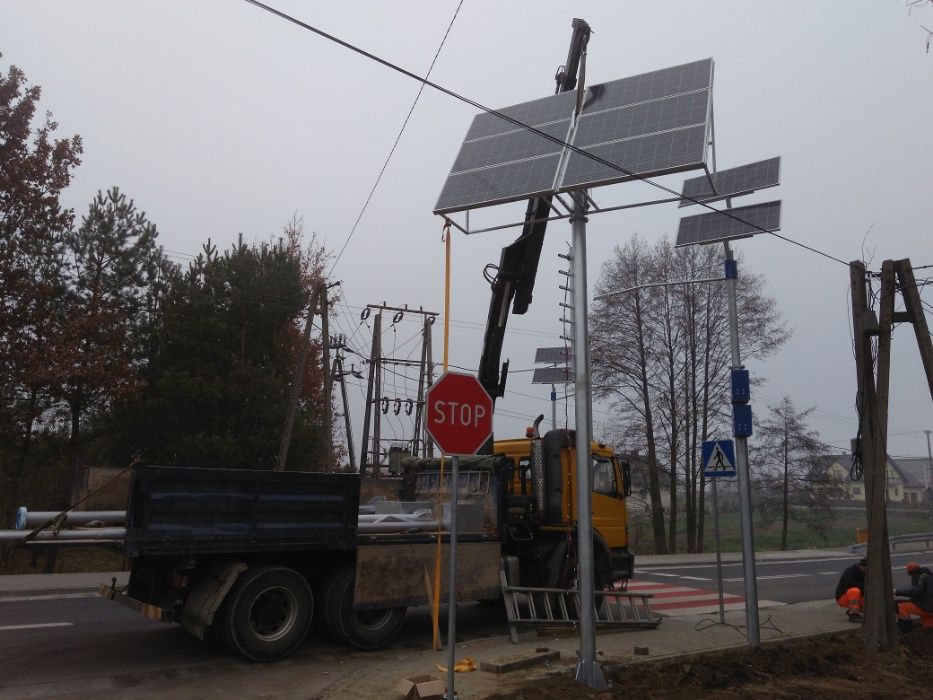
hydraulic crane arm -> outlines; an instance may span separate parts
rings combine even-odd
[[[495,269],[495,276],[489,276],[492,292],[479,368],[478,379],[494,401],[504,394],[509,364],[508,359],[499,366],[510,305],[514,314],[525,314],[530,305],[546,228],[546,219],[550,213],[551,196],[530,198],[526,211],[523,231],[515,241],[503,249],[498,267],[491,265],[486,269]],[[555,94],[572,90],[576,87],[579,66],[591,33],[589,25],[583,19],[573,19],[573,33],[566,63],[558,69],[555,79],[557,84]]]

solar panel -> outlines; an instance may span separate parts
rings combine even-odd
[[[552,136],[559,143],[489,113],[476,115],[436,204],[435,213],[446,213],[631,179],[634,175],[647,177],[705,166],[713,68],[712,58],[588,87],[585,93],[583,109],[575,127],[571,128],[576,99],[572,91],[506,107],[499,112]],[[602,165],[561,145],[565,141],[618,165],[621,169]]]
[[[559,367],[555,368],[540,368],[534,370],[532,381],[533,384],[546,384],[571,383],[574,381],[569,369],[566,367]]]
[[[683,186],[683,196],[703,202],[710,202],[753,192],[780,184],[780,156],[713,173],[709,177],[704,175],[686,180]],[[680,203],[681,208],[695,203],[689,199],[683,198]],[[715,186],[715,190],[710,188],[710,177]]]
[[[572,358],[572,349],[568,347],[553,347],[549,348],[536,348],[535,363],[566,363],[568,358]]]
[[[561,183],[560,190],[565,191],[587,187],[698,168],[704,166],[707,149],[707,128],[705,124],[685,129],[661,133],[623,141],[616,141],[586,148],[588,152],[618,167],[610,167],[578,153],[571,153]]]
[[[587,89],[584,102],[584,113],[606,109],[611,109],[679,94],[712,88],[713,60],[709,58],[702,60],[658,70],[592,86]]]
[[[559,163],[560,155],[554,154],[549,156],[511,163],[494,168],[488,168],[450,174],[441,193],[436,213],[452,212],[475,207],[517,200],[552,192],[555,174]]]
[[[705,244],[752,236],[763,231],[776,231],[780,229],[781,206],[780,200],[766,203],[728,209],[723,212],[710,212],[681,218],[675,247],[699,244]]]

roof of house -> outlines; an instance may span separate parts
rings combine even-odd
[[[912,465],[907,469],[904,464],[905,460],[902,457],[897,460],[888,455],[887,462],[901,478],[905,488],[923,488],[923,482],[915,472]],[[850,469],[852,462],[852,455],[847,453],[825,455],[818,457],[818,467],[824,470],[828,470],[832,465],[838,463],[846,469]]]
[[[902,472],[908,474],[911,480],[919,487],[925,487],[927,471],[930,468],[931,462],[929,457],[899,457],[897,462]]]

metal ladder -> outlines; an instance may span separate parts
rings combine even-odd
[[[561,628],[575,629],[579,624],[580,599],[578,590],[570,589],[510,586],[505,571],[500,570],[500,581],[508,618],[510,643],[518,643],[518,627]],[[596,599],[595,621],[598,629],[645,629],[656,628],[663,620],[650,609],[651,593],[635,593],[618,590],[595,591]]]

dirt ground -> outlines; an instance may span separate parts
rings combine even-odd
[[[572,698],[591,698],[602,700],[621,698],[695,700],[708,698],[737,699],[844,698],[848,700],[875,698],[910,698],[933,697],[933,631],[917,628],[901,636],[897,652],[871,655],[864,652],[859,631],[815,639],[765,645],[756,650],[744,649],[710,653],[666,662],[640,663],[617,667],[603,667],[611,686],[607,691],[595,691],[582,687],[566,673],[554,674],[512,692],[490,696],[489,700],[568,700]]]

